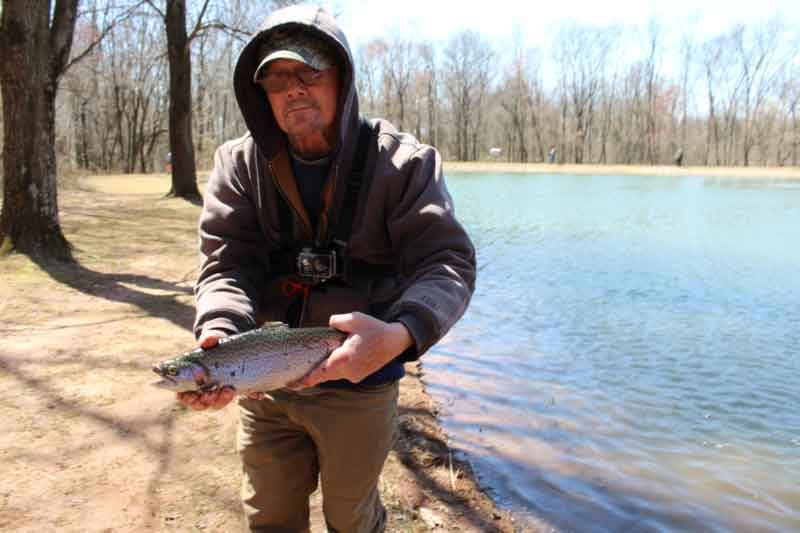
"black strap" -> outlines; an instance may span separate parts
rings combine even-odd
[[[338,215],[338,220],[332,237],[341,244],[346,244],[349,240],[359,200],[368,190],[374,170],[377,148],[376,144],[373,140],[373,128],[368,120],[362,118],[360,126],[357,148],[350,175],[346,181],[346,187],[344,197]]]
[[[278,197],[278,202],[279,228],[281,236],[281,248],[286,249],[291,248],[295,245],[293,235],[294,221],[288,201],[281,192],[276,190]]]

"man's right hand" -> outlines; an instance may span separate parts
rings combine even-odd
[[[235,389],[232,387],[226,386],[210,392],[198,392],[190,391],[177,393],[177,400],[183,405],[193,410],[200,411],[206,410],[210,408],[216,410],[226,407],[236,396]],[[218,343],[219,339],[226,337],[225,333],[217,331],[209,331],[202,334],[198,343],[201,348],[206,349],[213,349]],[[259,400],[264,398],[263,393],[252,393],[247,396],[255,400]]]
[[[198,392],[190,391],[177,393],[177,400],[185,406],[191,409],[199,411],[205,410],[210,408],[217,410],[224,408],[227,404],[231,402],[235,396],[235,390],[231,387],[223,387],[216,390],[208,392]],[[209,331],[202,334],[199,342],[199,346],[204,349],[213,349],[218,343],[219,339],[225,337],[224,333],[216,331]]]

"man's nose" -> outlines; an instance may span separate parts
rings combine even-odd
[[[297,75],[292,75],[289,79],[287,87],[287,96],[292,96],[305,95],[307,91],[304,83],[300,79]]]

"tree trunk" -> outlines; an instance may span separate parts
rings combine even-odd
[[[51,6],[49,0],[4,0],[0,32],[0,81],[2,88],[4,123],[3,169],[4,173],[3,207],[0,216],[0,252],[17,251],[39,259],[72,260],[70,247],[60,227],[57,197],[57,175],[55,149],[55,100],[59,78],[63,72],[72,42],[78,0],[58,1],[53,9],[53,21],[50,25]]]
[[[794,105],[792,108],[792,144],[792,166],[797,166],[799,161],[798,156],[798,146],[800,146],[800,120],[798,120],[797,105]]]
[[[436,87],[434,78],[433,69],[430,69],[430,78],[427,85],[427,96],[426,100],[427,106],[428,132],[428,142],[433,146],[438,146],[437,124],[436,115]]]
[[[166,18],[165,22],[166,28],[170,77],[169,92],[169,132],[172,172],[172,184],[169,196],[181,197],[195,202],[200,199],[197,182],[191,123],[192,117],[191,73],[190,50],[186,27],[186,0],[167,0]]]

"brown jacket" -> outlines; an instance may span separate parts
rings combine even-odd
[[[216,151],[214,169],[206,189],[200,225],[202,270],[196,286],[197,308],[195,335],[211,329],[233,333],[256,327],[261,319],[283,321],[291,299],[281,294],[275,281],[288,273],[278,272],[270,254],[279,250],[281,238],[279,202],[289,199],[293,221],[293,235],[299,245],[325,239],[338,214],[331,208],[352,167],[359,126],[358,101],[354,82],[352,57],[345,37],[327,12],[309,6],[297,6],[267,19],[239,56],[233,80],[237,99],[250,133],[223,145]],[[409,328],[417,347],[406,358],[418,357],[445,334],[464,313],[474,288],[476,270],[473,244],[454,215],[453,204],[444,182],[439,153],[380,119],[375,123],[377,150],[374,172],[366,193],[359,199],[347,249],[348,256],[361,262],[392,267],[396,274],[367,279],[350,276],[348,285],[326,284],[310,292],[310,308],[318,312],[302,325],[325,323],[330,314],[361,310],[387,321],[401,321]],[[329,40],[339,53],[341,87],[339,106],[338,138],[323,196],[325,207],[319,217],[318,234],[314,236],[290,170],[284,135],[278,128],[264,93],[252,80],[258,46],[273,30],[298,25]]]

